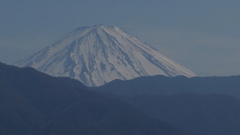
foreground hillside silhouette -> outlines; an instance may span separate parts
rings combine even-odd
[[[167,123],[156,120],[139,111],[128,104],[118,100],[106,97],[99,93],[89,91],[84,85],[77,81],[66,78],[54,78],[39,72],[31,68],[19,68],[2,64],[0,64],[0,134],[3,135],[80,135],[78,134],[85,135],[190,135],[190,134]]]

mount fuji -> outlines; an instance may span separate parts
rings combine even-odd
[[[67,34],[53,44],[27,58],[16,63],[17,66],[22,67],[32,67],[42,72],[55,76],[64,76],[76,79],[88,86],[99,86],[116,79],[127,80],[143,76],[163,75],[169,77],[182,75],[183,76],[191,77],[196,76],[196,74],[163,55],[156,49],[143,42],[127,33],[117,26],[96,25],[92,27],[80,27]]]

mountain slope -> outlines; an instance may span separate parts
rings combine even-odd
[[[116,79],[127,80],[138,77],[143,76],[163,75],[168,76],[174,76],[183,75],[189,77],[197,76],[194,73],[166,57],[158,51],[150,46],[125,32],[120,28],[116,26],[96,25],[92,27],[82,27],[75,30],[66,35],[52,45],[21,61],[19,61],[16,65],[20,67],[33,67],[38,70],[54,76],[65,76],[80,80],[84,84],[88,86],[99,86]]]
[[[5,65],[0,63],[0,131],[0,135],[64,135],[68,134],[73,135],[107,135],[169,135],[191,135],[167,123],[152,119],[140,111],[127,104],[117,100],[103,96],[99,93],[89,91],[86,87],[77,81],[66,78],[55,78],[39,72],[31,68],[19,68]]]

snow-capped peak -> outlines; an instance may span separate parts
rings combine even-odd
[[[31,56],[17,63],[16,65],[21,67],[30,66],[36,68],[36,69],[54,76],[65,76],[77,79],[86,85],[91,86],[99,86],[116,79],[127,80],[142,76],[148,76],[159,75],[172,76],[183,75],[188,77],[197,76],[193,72],[171,60],[160,53],[160,52],[134,37],[130,35],[117,26],[108,26],[100,24],[92,27],[80,27],[69,33],[53,44]]]

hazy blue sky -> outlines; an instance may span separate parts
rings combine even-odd
[[[33,0],[0,0],[0,61],[9,64],[15,63],[17,61],[28,56],[54,42],[60,37],[78,27],[85,26],[91,26],[97,24],[117,25],[121,27],[129,33],[157,48],[164,54],[190,69],[201,76],[205,76],[240,75],[240,1],[238,0],[117,0],[43,0],[39,1]]]

